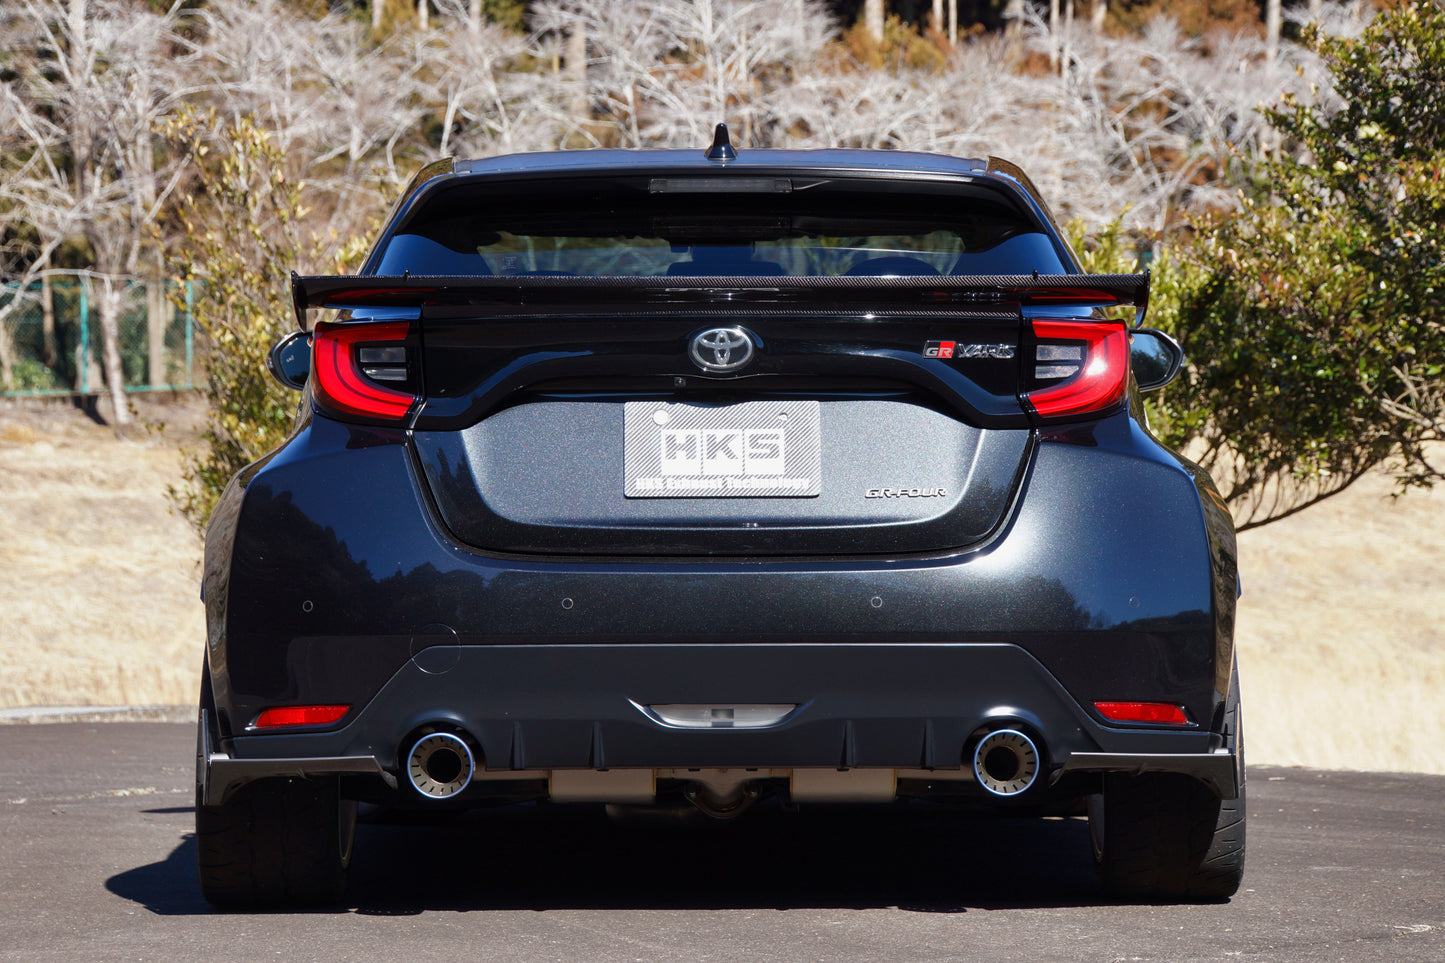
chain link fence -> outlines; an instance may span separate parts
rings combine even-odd
[[[0,397],[96,395],[104,390],[103,347],[93,288],[85,278],[34,284],[21,291],[15,284],[0,285]],[[190,308],[196,292],[188,282],[131,282],[125,286],[119,320],[119,339],[125,392],[173,391],[197,388],[203,344]]]

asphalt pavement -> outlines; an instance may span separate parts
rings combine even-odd
[[[594,809],[527,806],[482,812],[438,826],[374,821],[361,825],[346,904],[328,911],[230,914],[214,911],[199,896],[192,831],[193,728],[171,723],[0,725],[0,960],[754,960],[1445,961],[1445,777],[1252,767],[1249,776],[1249,847],[1244,888],[1231,902],[1213,905],[1127,905],[1106,900],[1094,879],[1084,821],[978,818],[920,805],[854,810],[806,807],[796,814],[763,807],[730,824],[615,824]]]

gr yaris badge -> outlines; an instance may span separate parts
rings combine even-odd
[[[747,331],[738,327],[708,329],[692,338],[689,355],[697,365],[707,372],[732,372],[740,369],[751,361],[754,353],[754,341]]]

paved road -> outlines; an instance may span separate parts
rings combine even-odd
[[[614,825],[590,813],[544,814],[532,807],[487,813],[446,826],[362,825],[346,909],[327,912],[229,915],[212,912],[197,894],[190,805],[192,730],[162,722],[0,726],[0,959],[47,960],[704,960],[1267,960],[1274,961],[1445,960],[1445,778],[1252,768],[1247,888],[1228,904],[1208,906],[1114,906],[1103,899],[1092,876],[1085,825],[1079,820],[966,820],[941,812],[763,812],[712,831]]]

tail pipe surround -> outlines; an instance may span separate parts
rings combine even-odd
[[[1013,729],[997,729],[987,734],[977,745],[973,754],[973,771],[978,784],[995,796],[1009,797],[1021,794],[1034,785],[1040,770],[1040,752],[1033,740],[1023,732]]]
[[[407,757],[406,771],[411,784],[423,798],[444,799],[457,795],[470,784],[475,768],[475,759],[466,741],[459,736],[449,732],[435,731],[421,736],[413,745]]]

